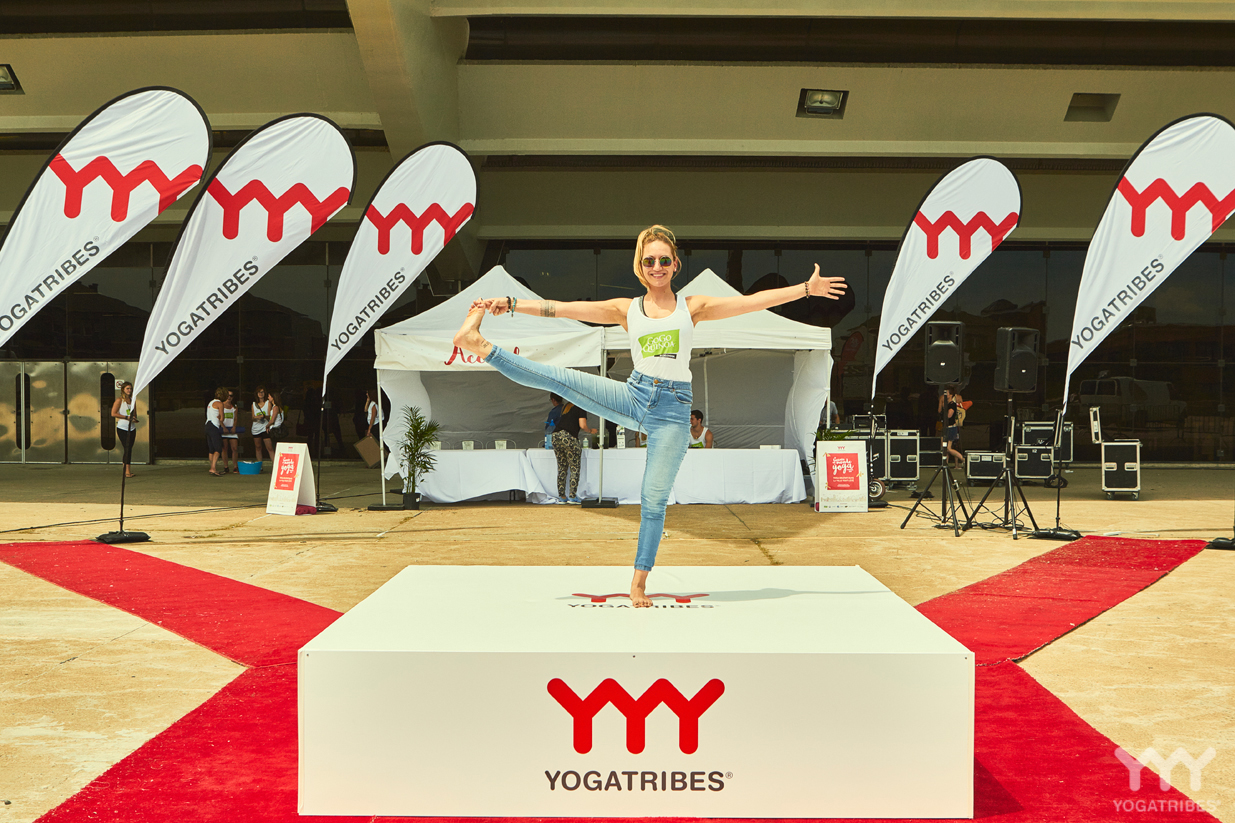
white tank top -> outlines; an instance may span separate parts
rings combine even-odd
[[[251,433],[255,435],[263,433],[268,429],[270,408],[272,402],[268,396],[266,401],[260,405],[254,401],[252,404],[252,413],[253,421],[251,424]]]
[[[706,437],[709,431],[706,427],[701,430],[700,436],[696,439],[693,434],[690,434],[689,447],[695,448],[706,447]]]
[[[371,400],[366,407],[366,425],[376,425],[385,422],[377,403]]]
[[[693,323],[685,298],[677,294],[675,310],[665,318],[657,319],[649,318],[644,312],[639,298],[632,300],[627,316],[627,323],[634,369],[650,377],[682,382],[691,382],[689,363],[693,341]]]
[[[221,428],[220,413],[222,409],[216,409],[212,403],[217,401],[212,401],[206,405],[206,422],[213,425],[218,428]]]
[[[125,419],[116,419],[116,425],[117,429],[128,431],[135,427],[128,419],[134,409],[134,404],[122,398],[119,412]]]

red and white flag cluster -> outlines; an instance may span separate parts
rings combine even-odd
[[[198,183],[209,160],[211,145],[209,124],[197,104],[179,91],[165,88],[150,88],[133,91],[106,104],[80,124],[49,159],[17,209],[0,249],[0,348],[37,313]]]

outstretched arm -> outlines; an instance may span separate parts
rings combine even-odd
[[[765,309],[810,296],[838,299],[847,287],[843,277],[821,277],[819,267],[816,263],[812,275],[805,283],[781,288],[764,290],[750,295],[720,297],[701,295],[687,297],[692,319],[697,323],[707,320],[716,320]]]
[[[518,300],[515,306],[516,313],[548,317],[561,317],[603,325],[623,325],[630,305],[630,298],[614,298],[606,301],[575,301],[563,302],[548,300]],[[495,316],[507,313],[509,309],[508,299],[504,297],[483,299],[474,301],[472,308],[481,307]]]

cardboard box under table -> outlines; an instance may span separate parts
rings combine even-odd
[[[650,578],[654,608],[635,610],[624,592],[632,571],[627,567],[419,567],[405,569],[306,645],[299,654],[299,812],[310,815],[600,817],[972,817],[973,808],[974,655],[859,567],[657,567]]]

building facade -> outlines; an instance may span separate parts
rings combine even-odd
[[[846,301],[790,304],[786,315],[833,328],[836,400],[848,414],[866,411],[883,296],[905,226],[934,180],[973,155],[997,156],[1018,175],[1024,198],[1020,227],[939,309],[933,319],[965,321],[970,415],[964,446],[983,449],[999,440],[1006,398],[993,389],[995,329],[1023,325],[1041,331],[1041,363],[1037,391],[1015,398],[1022,414],[1044,416],[1061,402],[1073,306],[1088,242],[1127,160],[1155,131],[1176,118],[1204,110],[1235,120],[1235,6],[1217,2],[907,2],[867,6],[838,2],[606,4],[390,0],[252,1],[221,12],[188,0],[141,8],[97,3],[94,11],[13,0],[0,9],[0,59],[15,81],[0,97],[0,218],[4,226],[51,151],[85,117],[112,97],[149,84],[178,87],[199,101],[215,131],[215,164],[249,131],[283,114],[309,110],[333,118],[351,139],[360,171],[353,202],[215,323],[150,388],[152,457],[199,457],[201,409],[217,385],[236,387],[244,400],[261,383],[301,413],[315,404],[335,286],[363,205],[394,162],[424,143],[447,139],[471,156],[479,184],[476,216],[382,322],[387,325],[430,307],[498,263],[545,297],[566,300],[625,296],[638,286],[630,271],[632,237],[651,222],[672,226],[682,243],[686,277],[709,268],[743,292],[804,280],[814,262],[852,285]],[[1225,373],[1235,335],[1225,331],[1233,228],[1223,227],[1082,365],[1072,383],[1076,402],[1100,402],[1109,427],[1142,440],[1149,460],[1218,461],[1231,459],[1235,390]],[[19,459],[20,427],[42,425],[40,459],[71,459],[75,414],[86,432],[95,410],[67,387],[73,364],[134,361],[178,229],[191,201],[186,197],[47,308],[0,352],[0,460]],[[932,426],[934,388],[924,383],[922,340],[918,334],[881,375],[874,406],[908,428]],[[351,456],[352,414],[374,379],[372,334],[334,372],[325,427],[332,456]],[[55,416],[37,417],[33,404],[35,364],[62,364],[60,457]],[[822,115],[805,106],[809,90],[841,92],[836,110]],[[307,439],[315,421],[297,418]]]

